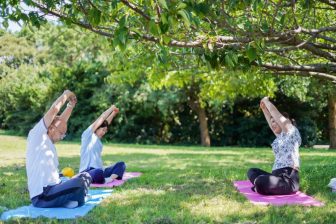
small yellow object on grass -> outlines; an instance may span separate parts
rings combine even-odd
[[[71,178],[75,174],[73,169],[70,167],[66,167],[62,169],[62,174],[67,177]]]

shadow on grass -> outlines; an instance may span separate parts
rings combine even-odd
[[[311,223],[336,223],[334,212],[336,208],[334,201],[335,197],[325,186],[336,170],[332,165],[334,159],[322,156],[304,157],[306,160],[301,169],[301,190],[316,196],[328,204],[323,208],[310,208],[295,206],[274,207],[270,206],[256,206],[247,201],[244,196],[238,193],[233,186],[232,181],[246,179],[246,171],[251,167],[259,167],[270,171],[272,166],[272,158],[269,153],[265,158],[254,152],[243,150],[238,151],[238,155],[230,150],[221,153],[215,152],[209,154],[204,151],[193,153],[175,150],[164,154],[158,153],[145,153],[141,150],[136,149],[129,153],[120,153],[112,154],[109,150],[103,157],[105,165],[110,165],[118,161],[126,161],[128,171],[138,171],[144,173],[141,177],[130,180],[120,187],[115,188],[114,193],[100,205],[95,208],[85,217],[68,221],[61,221],[67,223],[233,223],[300,223],[304,222]],[[25,166],[20,164],[0,168],[0,206],[6,207],[10,209],[30,204],[27,188]],[[59,168],[69,166],[77,170],[79,166],[79,156],[61,156]],[[34,223],[57,223],[57,220],[39,218],[34,220]],[[13,222],[28,223],[32,219],[21,219]]]

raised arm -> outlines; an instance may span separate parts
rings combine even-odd
[[[74,93],[68,90],[65,90],[61,96],[54,102],[50,108],[46,113],[43,118],[44,120],[44,122],[47,128],[49,128],[49,127],[55,118],[56,116],[60,111],[62,107],[65,103],[70,97],[75,97]]]
[[[262,101],[265,105],[266,109],[269,111],[270,115],[281,128],[284,132],[288,132],[288,131],[292,126],[292,124],[290,120],[282,115],[273,104],[269,101],[268,97],[264,97],[262,100]]]
[[[60,114],[60,119],[61,119],[66,122],[67,122],[70,117],[71,114],[77,102],[77,100],[76,96],[71,96],[69,97],[69,101],[67,105],[67,106],[61,115]]]
[[[119,110],[118,108],[117,108],[113,105],[112,104],[113,109],[112,113],[108,116],[106,120],[108,123],[110,125],[114,117],[118,114]]]
[[[277,134],[273,131],[271,123],[271,115],[267,108],[266,107],[263,101],[260,102],[260,107],[262,110],[266,120],[267,120],[267,122],[270,128],[275,135]]]
[[[106,111],[102,113],[98,119],[93,123],[91,124],[92,128],[92,131],[95,132],[100,126],[111,114],[115,108],[115,107],[113,104],[111,107],[106,110]]]

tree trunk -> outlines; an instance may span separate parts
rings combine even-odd
[[[208,128],[208,124],[207,120],[206,113],[205,109],[201,107],[200,106],[197,113],[198,113],[199,124],[201,137],[201,142],[202,146],[210,147],[211,145],[209,133]]]
[[[331,91],[329,94],[328,99],[329,117],[329,135],[330,145],[330,149],[336,149],[336,93],[335,91]]]
[[[208,127],[208,123],[207,119],[206,112],[205,108],[201,107],[198,97],[194,94],[190,97],[189,101],[189,105],[193,111],[197,114],[199,122],[200,133],[201,141],[201,145],[206,147],[210,147],[211,145],[210,137]]]

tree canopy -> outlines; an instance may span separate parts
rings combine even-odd
[[[182,48],[199,55],[209,62],[214,66],[227,67],[252,66],[269,71],[275,74],[287,74],[309,76],[314,76],[325,79],[335,81],[336,64],[335,45],[336,41],[334,20],[336,9],[336,4],[329,0],[272,1],[250,0],[238,1],[234,0],[220,1],[188,0],[184,1],[148,0],[135,1],[121,0],[104,1],[92,0],[69,1],[61,0],[54,1],[46,0],[42,1],[26,0],[24,4],[19,1],[5,0],[0,5],[1,15],[4,19],[3,25],[7,25],[7,20],[22,21],[38,26],[46,21],[45,15],[57,17],[66,24],[74,24],[103,36],[108,37],[113,45],[124,49],[130,41],[154,43],[161,47]]]
[[[38,1],[34,0],[16,1],[7,0],[0,3],[0,13],[3,26],[7,26],[9,20],[20,22],[38,27],[45,24],[50,16],[58,18],[61,23],[56,22],[60,26],[53,26],[49,31],[32,29],[31,33],[24,30],[17,36],[0,35],[5,40],[11,38],[10,43],[18,43],[23,48],[6,49],[1,56],[0,70],[3,80],[12,80],[23,76],[24,70],[34,73],[36,79],[41,77],[61,85],[62,78],[72,80],[80,79],[81,75],[94,75],[89,78],[95,88],[108,82],[111,86],[128,83],[139,87],[140,94],[135,97],[141,101],[146,94],[154,96],[162,90],[174,90],[170,94],[175,97],[181,92],[185,96],[171,102],[186,102],[197,115],[203,129],[207,131],[207,115],[215,105],[220,108],[229,101],[234,102],[241,97],[251,99],[276,92],[286,95],[297,97],[312,104],[314,97],[324,98],[313,106],[324,108],[326,94],[333,96],[333,87],[323,80],[336,81],[335,50],[335,27],[332,19],[335,15],[335,4],[331,1],[265,1],[255,0],[233,1],[207,1],[197,0],[177,1],[155,0],[131,1],[123,0],[101,1],[88,0],[74,1]],[[323,79],[321,81],[297,76],[313,76]],[[76,27],[82,28],[100,36],[89,35]],[[280,79],[273,75],[293,75]],[[65,24],[72,29],[63,29],[61,24]],[[76,87],[80,89],[87,84],[84,79],[84,84]],[[330,97],[330,106],[336,97]],[[49,91],[55,93],[58,86]],[[74,86],[70,82],[64,85]],[[321,84],[326,87],[319,90]],[[27,41],[35,45],[33,48]]]

